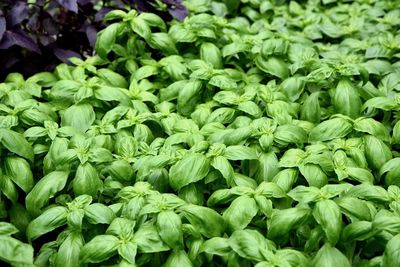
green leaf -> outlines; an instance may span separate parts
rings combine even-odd
[[[190,260],[188,256],[184,250],[174,250],[169,256],[166,262],[165,263],[165,267],[193,267],[193,263]]]
[[[18,240],[9,236],[0,236],[0,259],[11,264],[11,266],[33,266],[33,247]]]
[[[172,38],[166,33],[160,32],[156,32],[158,33],[152,33],[148,41],[148,44],[153,48],[160,50],[165,53],[165,54],[170,55],[178,54],[178,51]]]
[[[289,75],[289,69],[285,61],[279,57],[271,56],[266,59],[259,55],[259,56],[256,57],[255,62],[258,68],[263,71],[267,73],[277,77],[283,80],[287,78]]]
[[[67,237],[62,243],[59,248],[55,261],[56,266],[61,266],[72,267],[77,266],[80,264],[79,260],[79,256],[81,249],[82,248],[84,244],[84,240],[81,234],[76,232],[71,232]]]
[[[324,231],[326,236],[329,243],[334,246],[338,241],[341,235],[342,223],[341,213],[338,205],[333,201],[328,199],[326,200],[318,201],[315,205],[313,211],[313,215],[318,224],[320,225]]]
[[[0,235],[12,235],[19,232],[19,231],[13,224],[6,222],[0,222]]]
[[[118,101],[122,103],[129,101],[129,98],[126,93],[126,90],[117,87],[105,86],[101,86],[101,87],[95,90],[94,94],[95,98],[105,101]]]
[[[398,234],[393,237],[386,245],[382,260],[382,267],[397,266],[400,264],[400,234]]]
[[[187,185],[198,181],[202,179],[206,176],[209,171],[210,165],[209,160],[203,155],[198,153],[194,153],[186,156],[171,167],[170,172],[169,180],[172,187],[176,190],[178,190]]]
[[[226,148],[224,155],[227,159],[232,160],[239,160],[254,159],[258,159],[258,157],[256,151],[249,147],[237,145],[235,146],[230,146]]]
[[[50,198],[54,197],[56,193],[60,191],[65,187],[69,173],[62,171],[54,171],[45,176],[38,181],[30,192],[26,197],[25,201],[27,210],[34,215],[38,215],[41,213],[41,209],[47,204]]]
[[[247,101],[240,103],[237,108],[242,111],[254,117],[255,118],[260,118],[262,115],[263,114],[261,110],[257,104],[251,101]]]
[[[400,120],[394,125],[393,129],[392,138],[392,143],[395,144],[400,144]]]
[[[332,99],[333,104],[337,112],[355,119],[359,116],[361,108],[361,101],[357,90],[348,78],[342,78],[339,82],[334,92]]]
[[[106,229],[106,234],[111,235],[117,236],[123,239],[128,240],[126,239],[131,239],[134,233],[135,221],[125,218],[121,218],[117,217],[111,222],[110,226]]]
[[[318,92],[314,92],[307,97],[303,104],[301,108],[300,115],[301,120],[306,120],[315,123],[319,123],[321,118],[321,109],[319,101],[319,97],[320,93]]]
[[[291,143],[296,144],[296,145],[301,147],[307,140],[307,133],[305,130],[298,126],[292,125],[281,125],[276,128],[276,129],[274,133],[274,141],[279,144],[285,146]]]
[[[140,226],[140,227],[137,231],[134,236],[134,241],[138,244],[138,248],[139,252],[144,253],[156,253],[158,252],[170,250],[170,249],[162,240],[159,234],[158,233],[156,226],[151,224],[144,224]]]
[[[165,31],[166,27],[165,23],[163,19],[157,15],[152,13],[148,13],[144,12],[146,13],[142,13],[137,17],[143,19],[149,26],[153,27],[157,27]]]
[[[363,138],[365,145],[365,155],[368,163],[371,169],[378,170],[387,162],[392,158],[392,154],[390,148],[381,140],[373,136],[369,135],[365,135]]]
[[[372,224],[370,221],[357,221],[347,225],[343,230],[342,235],[342,239],[346,242],[351,242],[356,240],[358,241],[362,241],[367,239],[373,236],[374,234]]]
[[[337,204],[340,208],[341,212],[353,220],[353,218],[360,220],[362,220],[371,221],[375,215],[376,211],[373,213],[370,208],[367,201],[363,200],[353,197],[342,197],[336,201]]]
[[[89,195],[95,197],[101,188],[102,184],[97,171],[89,162],[84,164],[80,164],[77,169],[75,177],[72,182],[73,189],[75,196],[82,195]]]
[[[225,75],[215,75],[209,80],[209,84],[219,88],[223,90],[233,90],[237,88],[237,84],[234,80],[229,77]]]
[[[132,31],[133,31],[137,34],[143,38],[147,40],[150,39],[151,34],[151,30],[149,26],[145,20],[141,17],[137,17],[132,20],[131,20],[130,24]]]
[[[120,25],[119,23],[113,23],[100,32],[99,33],[96,42],[96,51],[101,58],[106,59],[108,54],[112,49],[117,37]]]
[[[306,84],[306,80],[302,77],[293,76],[286,79],[280,85],[283,91],[289,99],[289,100],[293,102],[297,100],[301,95],[302,94]],[[313,111],[316,112],[316,110]],[[317,100],[318,102],[318,97]]]
[[[97,235],[91,240],[86,244],[82,247],[80,254],[80,261],[83,263],[99,263],[104,261],[108,259],[117,253],[117,250],[119,245],[119,241],[117,237],[109,235]]]
[[[312,266],[319,267],[319,266],[330,267],[342,266],[345,267],[351,267],[351,265],[348,259],[339,250],[334,247],[333,247],[328,243],[326,243],[318,252],[314,258],[312,262]]]
[[[179,88],[178,101],[178,112],[184,115],[190,115],[190,114],[195,108],[195,106],[200,97],[201,89],[202,89],[202,85],[201,81],[197,80],[191,80],[184,84],[182,88]]]
[[[380,139],[385,142],[389,142],[389,138],[390,138],[388,131],[385,126],[381,123],[371,118],[359,118],[355,120],[354,126],[354,130],[367,133]]]
[[[222,68],[223,64],[222,59],[221,52],[217,46],[215,44],[207,42],[203,42],[200,47],[200,58],[204,61],[209,63],[212,64],[214,69],[218,69]]]
[[[235,199],[227,209],[223,213],[223,217],[226,222],[228,227],[232,232],[236,230],[241,230],[246,228],[258,211],[258,207],[255,200],[248,196],[244,195]]]
[[[225,223],[223,218],[215,211],[209,208],[188,204],[182,208],[184,217],[195,227],[196,227],[199,232],[205,236],[209,238],[220,236],[224,233],[225,229]]]
[[[17,157],[7,157],[5,160],[5,169],[6,173],[11,180],[15,183],[26,193],[28,193],[32,188],[34,184],[33,175],[29,164],[25,159]]]
[[[314,128],[313,128],[309,134],[309,142],[323,141],[334,140],[332,139],[344,137],[351,132],[353,128],[352,124],[347,121],[346,119],[340,118],[334,118],[322,122],[319,124]]]
[[[262,261],[266,260],[265,256],[266,252],[270,252],[273,248],[274,250],[273,243],[264,238],[258,231],[254,230],[244,229],[246,230],[239,230],[234,232],[230,237],[228,241],[229,244],[232,249],[233,250],[242,257],[254,261]]]
[[[8,129],[0,128],[0,141],[3,146],[11,152],[23,157],[32,162],[33,162],[34,155],[32,146],[30,145],[23,135],[17,132]]]
[[[320,190],[318,188],[310,186],[310,187],[303,186],[299,185],[300,186],[297,186],[289,192],[286,194],[296,201],[300,203],[303,203],[316,202],[321,196]]]
[[[131,264],[135,264],[135,260],[137,252],[137,244],[133,242],[122,243],[118,248],[118,254],[124,259]]]
[[[313,164],[307,163],[309,164],[300,165],[299,168],[300,173],[302,174],[307,181],[308,185],[320,188],[328,183],[328,177],[319,165]]]
[[[45,211],[37,218],[30,222],[27,228],[27,236],[29,240],[33,240],[47,233],[52,231],[57,228],[67,223],[67,219],[68,211],[66,207],[53,207]]]
[[[231,253],[231,248],[229,244],[228,239],[219,237],[215,237],[210,239],[209,239],[202,243],[201,247],[199,252],[202,252],[214,255],[223,256],[227,256],[230,251]]]
[[[100,203],[95,203],[85,207],[85,217],[88,221],[89,223],[94,224],[109,224],[114,220],[115,216],[115,215],[112,209],[105,205]]]
[[[293,229],[300,226],[308,220],[311,214],[311,210],[308,208],[303,208],[297,207],[295,208],[291,208],[280,210],[274,210],[271,218],[269,222],[269,226],[268,237],[269,238],[279,243],[284,243],[290,232]]]
[[[233,178],[234,172],[233,168],[229,162],[225,157],[221,156],[216,156],[218,157],[214,157],[211,162],[211,166],[218,170],[226,180],[228,185],[231,185],[233,181]]]
[[[93,109],[93,106],[89,104],[75,104],[66,109],[62,117],[62,126],[70,126],[80,130],[80,131],[85,132],[88,130],[93,123],[95,119],[95,113]]]
[[[160,236],[163,241],[169,246],[173,249],[183,248],[183,238],[182,225],[181,218],[175,212],[171,211],[161,211],[157,216],[157,228]]]

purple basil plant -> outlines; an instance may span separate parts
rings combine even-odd
[[[187,15],[187,11],[181,0],[156,0],[152,1],[140,0],[107,0],[103,1],[95,0],[38,0],[34,1],[22,0],[1,0],[0,5],[0,79],[4,78],[10,72],[19,72],[25,75],[30,75],[36,72],[50,70],[61,62],[66,62],[70,56],[82,57],[93,54],[97,32],[108,25],[101,21],[107,13],[114,9],[121,9],[125,10],[134,8],[142,12],[152,12],[158,14],[165,20],[177,19],[182,21]]]

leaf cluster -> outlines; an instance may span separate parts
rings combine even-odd
[[[72,65],[59,64],[53,72],[40,72],[26,79],[17,73],[10,74],[0,86],[0,215],[4,222],[0,227],[0,259],[16,266],[222,266],[237,267],[344,266],[371,267],[400,265],[400,134],[399,91],[398,34],[399,11],[393,2],[368,0],[348,1],[311,0],[303,2],[267,1],[225,1],[193,0],[184,2],[191,13],[183,22],[175,21],[167,22],[153,13],[113,10],[104,17],[111,25],[99,32],[96,43],[96,55],[85,59],[71,58]],[[390,50],[385,55],[369,50],[373,46]]]

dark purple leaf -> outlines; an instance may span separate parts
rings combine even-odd
[[[182,1],[178,0],[162,0],[163,3],[171,5],[177,5],[182,6]]]
[[[139,11],[148,11],[149,8],[148,5],[147,1],[142,0],[139,0],[135,1],[135,2]]]
[[[44,46],[48,46],[48,45],[53,43],[57,40],[56,39],[54,36],[42,35],[40,37],[39,35],[39,40],[42,45]]]
[[[20,31],[13,31],[15,32],[10,31],[6,31],[4,34],[2,41],[0,43],[0,49],[7,49],[11,47],[12,46],[16,45],[29,50],[40,54],[41,53],[38,46],[37,45],[32,39],[32,38],[25,34],[24,32]]]
[[[78,0],[78,4],[84,6],[82,5],[93,4],[97,1],[91,0]]]
[[[7,19],[9,26],[13,26],[20,23],[21,22],[27,18],[28,18],[29,14],[28,6],[26,2],[18,1],[18,2],[14,4],[12,8],[8,14]]]
[[[45,19],[44,19],[42,23],[43,23],[44,32],[50,35],[55,35],[59,33],[59,31],[58,27],[57,22],[56,22],[50,17]]]
[[[90,25],[86,27],[85,31],[87,38],[89,42],[93,49],[95,46],[97,35],[97,31],[96,27]]]
[[[69,62],[68,58],[75,57],[81,58],[81,56],[77,53],[71,50],[67,50],[58,48],[55,48],[53,51],[54,55],[59,59],[65,63]]]
[[[36,31],[38,30],[40,26],[39,19],[39,14],[36,13],[31,16],[30,17],[27,23],[28,28],[31,30]]]
[[[5,32],[6,28],[6,21],[4,17],[2,16],[0,16],[0,41],[1,41]]]
[[[46,0],[37,0],[36,3],[38,5],[43,6],[46,2]]]
[[[11,53],[11,56],[8,50],[7,52],[7,56],[3,55],[0,54],[2,57],[0,60],[1,67],[4,69],[6,69],[10,68],[18,62],[19,60],[15,54]]]
[[[114,9],[107,7],[102,7],[95,15],[95,21],[98,22],[102,21],[105,15],[112,10]]]
[[[77,0],[56,0],[60,5],[66,9],[71,11],[75,13],[78,13],[78,5]]]
[[[168,8],[169,13],[175,18],[181,21],[182,21],[188,16],[188,12],[185,7],[181,6],[180,7],[176,6],[174,7]]]

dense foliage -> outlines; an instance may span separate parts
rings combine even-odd
[[[116,9],[128,10],[134,8],[140,11],[155,12],[165,20],[169,20],[173,17],[182,20],[186,17],[187,12],[180,0],[148,1],[142,0],[138,1],[126,0],[9,0],[1,0],[0,5],[0,79],[4,79],[6,72],[17,71],[25,75],[31,75],[40,71],[52,69],[61,62],[66,62],[69,57],[80,57],[92,54],[98,31],[104,28],[106,24],[102,23],[103,16],[110,11]]]
[[[399,42],[400,9],[394,1],[370,0],[345,1],[313,0],[298,2],[249,0],[227,1],[192,0],[184,2],[191,13],[183,22],[173,21],[167,23],[156,14],[118,11],[109,12],[104,19],[111,24],[99,33],[96,45],[97,55],[86,59],[71,59],[73,65],[60,64],[53,72],[42,72],[25,79],[19,73],[10,74],[0,86],[0,217],[0,259],[14,266],[207,266],[251,267],[330,266],[387,267],[400,266],[400,87]]]

